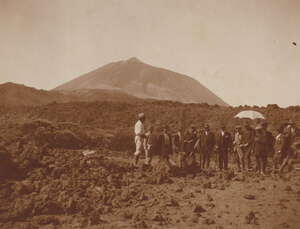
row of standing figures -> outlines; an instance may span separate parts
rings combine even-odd
[[[137,166],[141,154],[145,152],[145,165],[151,165],[153,156],[158,155],[160,159],[172,166],[176,165],[183,169],[189,166],[196,166],[203,170],[210,168],[213,160],[215,169],[222,170],[229,170],[229,161],[233,162],[238,171],[254,171],[262,175],[266,174],[269,157],[273,159],[272,172],[277,172],[282,173],[286,167],[292,168],[292,161],[297,155],[298,148],[294,147],[297,137],[297,129],[292,122],[282,124],[278,129],[275,137],[268,129],[268,123],[265,122],[253,128],[248,124],[244,126],[236,126],[233,133],[228,132],[225,126],[221,126],[215,133],[211,131],[209,125],[205,125],[205,127],[198,130],[193,125],[184,133],[180,130],[171,130],[167,125],[159,129],[155,129],[152,125],[146,132],[144,125],[146,118],[144,114],[141,114],[138,121],[135,126],[135,138],[136,150],[134,154],[134,165]]]

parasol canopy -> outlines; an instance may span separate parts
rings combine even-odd
[[[265,119],[265,117],[259,112],[251,110],[247,110],[243,111],[239,113],[234,117],[237,118],[246,118],[254,120],[257,119]]]

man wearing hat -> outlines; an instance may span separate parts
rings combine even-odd
[[[155,149],[155,148],[157,144],[157,137],[155,133],[153,132],[155,131],[154,126],[150,126],[146,134],[145,145],[145,164],[147,165],[151,165],[152,159]]]
[[[284,134],[286,139],[286,150],[284,153],[283,158],[284,158],[279,170],[280,173],[282,173],[288,164],[291,169],[292,158],[294,157],[295,149],[294,145],[297,138],[297,129],[295,126],[294,122],[291,120],[290,119],[287,123],[287,125],[284,130]]]
[[[262,175],[265,175],[267,162],[267,146],[266,148],[267,142],[267,136],[265,131],[262,125],[258,125],[255,129],[254,148],[254,152],[256,159],[257,166],[256,169],[257,172]]]
[[[196,143],[197,139],[197,133],[196,129],[194,125],[191,125],[191,126],[187,131],[184,136],[183,147],[183,149],[184,153],[180,155],[180,167],[184,167],[187,166],[187,160],[189,156],[192,156],[193,163],[195,160],[195,154],[194,156],[195,149],[194,147]]]
[[[267,122],[263,122],[262,124],[262,128],[263,128],[265,135],[266,133],[267,142],[266,147],[266,151],[267,155],[273,155],[274,153],[274,149],[275,139],[273,135],[268,129],[269,124]]]
[[[292,142],[294,137],[296,136],[296,131],[297,127],[296,129],[294,122],[291,120],[290,120],[286,123],[286,127],[284,129],[284,134],[289,138],[290,142]]]
[[[229,148],[230,148],[232,144],[232,140],[231,135],[230,133],[226,131],[226,129],[225,125],[222,125],[220,130],[217,134],[216,139],[216,150],[218,155],[218,159],[219,169],[221,170],[225,169],[226,171],[228,168],[228,156]]]
[[[245,168],[245,163],[243,147],[243,140],[242,127],[239,125],[235,127],[235,131],[233,144],[234,148],[234,152],[237,164],[238,170],[239,171],[244,170]]]
[[[180,128],[175,128],[174,132],[172,136],[173,150],[174,155],[177,161],[178,161],[179,167],[183,166],[181,164],[181,160],[182,144],[182,132]]]
[[[204,128],[204,132],[200,135],[200,141],[201,149],[203,156],[201,168],[206,168],[207,170],[210,166],[210,159],[211,155],[213,152],[215,144],[215,135],[210,131],[210,127],[207,123]]]
[[[144,124],[146,120],[146,117],[144,113],[139,113],[138,116],[138,120],[135,125],[134,130],[135,136],[135,140],[136,150],[134,154],[134,165],[137,166],[138,164],[139,158],[142,152],[145,151],[145,141],[146,137],[145,132],[145,128]]]
[[[283,161],[283,155],[285,155],[286,147],[286,138],[284,134],[283,135],[283,130],[284,128],[282,124],[278,129],[277,128],[278,133],[275,139],[274,151],[273,162],[273,172],[277,172],[275,171],[278,170],[279,165],[281,165]]]
[[[169,168],[173,166],[171,164],[170,161],[170,156],[172,155],[173,151],[172,145],[173,147],[172,140],[172,135],[170,134],[170,130],[168,125],[165,125],[162,129],[162,131],[160,135],[158,136],[157,145],[157,150],[161,161],[165,162],[169,167]]]
[[[248,170],[251,170],[251,158],[253,149],[253,145],[255,132],[248,123],[246,123],[243,134],[243,139],[244,145],[243,149],[245,156],[245,163]]]

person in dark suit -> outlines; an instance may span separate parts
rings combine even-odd
[[[191,158],[193,164],[195,161],[195,156],[194,154],[195,150],[195,146],[197,139],[197,132],[195,126],[192,125],[185,134],[184,136],[183,145],[183,154],[181,154],[180,165],[180,167],[186,167],[188,163],[187,162],[188,159]]]
[[[173,152],[172,135],[170,134],[169,125],[168,127],[167,125],[163,127],[162,133],[158,136],[157,145],[157,149],[160,160],[166,162],[171,168],[170,157]]]
[[[232,145],[232,138],[230,133],[226,131],[226,127],[223,125],[216,135],[216,151],[218,156],[219,168],[221,170],[225,169],[226,171],[228,168],[228,154],[229,150]]]
[[[203,155],[202,165],[201,168],[207,168],[207,170],[210,166],[210,158],[212,153],[213,153],[215,142],[215,136],[210,130],[210,129],[209,125],[205,125],[205,128],[203,133],[201,134],[200,139],[201,150]]]
[[[202,168],[203,162],[202,164],[203,158],[203,151],[201,147],[202,147],[201,142],[201,136],[202,136],[204,132],[204,128],[202,126],[199,130],[198,128],[197,135],[197,140],[194,146],[195,155],[195,159],[198,160],[194,163],[197,164],[200,166],[201,170]]]
[[[146,132],[145,147],[145,164],[147,165],[151,165],[152,160],[155,150],[157,138],[156,134],[153,132],[155,131],[154,126],[150,126],[148,132]]]
[[[255,129],[254,146],[254,152],[256,159],[257,164],[256,169],[257,172],[262,175],[265,175],[267,162],[266,156],[267,158],[267,146],[266,148],[267,142],[267,136],[266,132],[262,126],[260,125],[258,125]]]
[[[263,122],[265,123],[262,123],[262,126],[267,137],[267,143],[266,147],[267,155],[273,155],[274,153],[275,137],[273,135],[268,129],[269,124],[267,122]]]

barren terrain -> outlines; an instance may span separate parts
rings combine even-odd
[[[39,228],[190,228],[259,228],[263,229],[300,228],[300,177],[299,170],[294,170],[281,176],[269,174],[265,177],[258,176],[254,173],[237,173],[231,156],[230,170],[226,172],[215,171],[213,163],[210,171],[200,171],[196,168],[181,170],[176,167],[169,169],[155,157],[153,169],[143,166],[141,161],[139,168],[133,168],[130,163],[133,150],[132,129],[136,113],[142,110],[150,116],[147,124],[156,122],[159,116],[159,123],[164,123],[166,119],[174,126],[183,125],[209,123],[215,128],[226,119],[229,129],[237,122],[229,119],[241,108],[230,108],[208,107],[204,105],[186,105],[165,102],[133,104],[104,103],[77,103],[53,104],[37,107],[2,107],[0,119],[1,124],[0,177],[0,228],[20,228],[24,229]],[[299,114],[296,108],[282,109],[260,108],[271,124],[270,129],[274,129],[278,117],[297,118]],[[272,165],[270,154],[269,161],[269,172]],[[299,160],[293,166],[299,168]],[[172,159],[176,162],[176,154]]]

